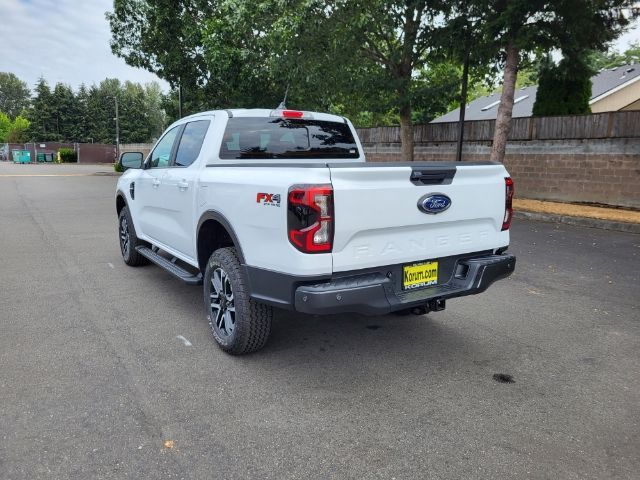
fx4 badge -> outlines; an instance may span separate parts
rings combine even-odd
[[[257,193],[256,202],[265,205],[280,207],[281,198],[280,194],[264,193]]]

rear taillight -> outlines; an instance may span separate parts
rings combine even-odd
[[[331,252],[333,244],[334,223],[333,212],[333,190],[331,185],[294,185],[289,189],[288,198],[288,235],[290,243],[301,252],[308,253],[324,253]]]
[[[514,192],[514,181],[509,177],[505,177],[505,210],[502,227],[502,230],[509,230],[513,215],[513,209],[512,204]]]

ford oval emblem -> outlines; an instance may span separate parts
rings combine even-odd
[[[427,194],[421,198],[418,202],[418,209],[424,213],[431,214],[437,214],[443,212],[448,209],[451,205],[452,201],[449,197],[443,194]]]

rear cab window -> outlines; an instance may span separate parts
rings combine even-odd
[[[196,160],[200,153],[210,122],[209,120],[199,120],[187,123],[183,131],[176,153],[174,165],[181,167],[186,167],[190,165]]]
[[[275,117],[235,117],[228,120],[223,138],[219,155],[221,159],[249,160],[270,159],[355,159],[360,157],[356,142],[348,124],[341,122],[307,119],[295,119]]]

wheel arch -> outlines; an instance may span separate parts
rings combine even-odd
[[[201,273],[205,271],[207,263],[212,253],[219,248],[226,247],[235,247],[239,259],[241,264],[245,264],[245,259],[241,245],[233,228],[225,216],[218,212],[213,210],[208,210],[202,214],[198,222],[197,228],[196,249],[196,256]]]
[[[122,209],[126,206],[128,206],[126,198],[124,194],[120,191],[118,191],[116,195],[116,207],[117,215],[119,216]]]

